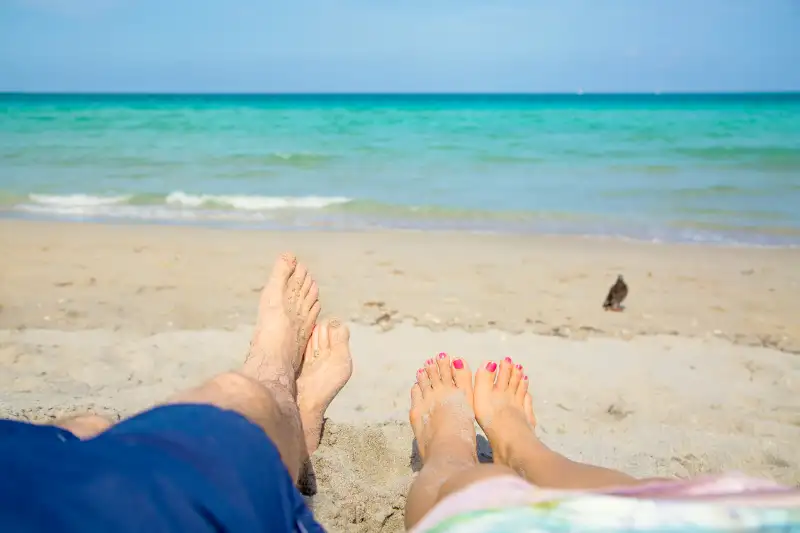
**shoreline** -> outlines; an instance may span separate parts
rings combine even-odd
[[[658,236],[643,237],[616,233],[591,233],[574,230],[544,230],[537,228],[499,228],[475,226],[429,225],[422,223],[392,224],[363,220],[359,222],[334,220],[336,213],[326,213],[332,216],[330,220],[321,218],[312,222],[298,223],[296,219],[308,215],[310,221],[315,215],[326,215],[321,213],[286,210],[283,214],[291,213],[293,217],[265,219],[260,222],[234,219],[172,218],[141,218],[122,216],[93,216],[46,214],[0,208],[0,223],[7,222],[94,225],[118,227],[170,227],[243,232],[255,231],[273,233],[409,233],[471,235],[487,235],[516,237],[606,240],[637,244],[672,245],[748,249],[800,249],[800,229],[797,240],[775,241],[778,236],[790,234],[789,228],[781,228],[782,231],[770,233],[750,226],[739,228],[737,233],[759,236],[760,240],[748,240],[712,234],[682,238],[673,238]],[[677,230],[667,224],[660,230]],[[703,225],[699,224],[694,230],[703,231]],[[731,227],[724,230],[732,234],[735,228]],[[277,209],[271,214],[282,214]]]
[[[381,230],[351,232],[317,231],[283,232],[176,226],[75,223],[63,224],[39,221],[0,220],[0,242],[7,258],[2,266],[0,329],[38,328],[83,329],[112,325],[117,329],[150,332],[212,327],[235,328],[248,321],[254,297],[275,255],[285,249],[294,250],[319,278],[325,314],[335,313],[354,323],[379,326],[386,331],[406,322],[436,331],[453,328],[470,332],[496,329],[514,334],[525,332],[576,339],[665,335],[699,338],[723,338],[735,344],[767,347],[800,354],[800,326],[794,325],[800,313],[800,249],[711,246],[697,244],[647,243],[612,238]],[[617,274],[624,274],[632,290],[623,313],[603,312],[600,304]],[[200,290],[215,303],[209,308]],[[151,308],[158,312],[135,315]]]

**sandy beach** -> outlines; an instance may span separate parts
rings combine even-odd
[[[319,493],[310,500],[320,521],[331,531],[401,531],[404,497],[417,465],[407,420],[408,392],[420,363],[441,350],[464,357],[474,368],[483,360],[510,356],[528,368],[542,440],[568,456],[644,476],[683,476],[734,469],[796,485],[800,480],[800,249],[718,247],[636,243],[611,239],[416,232],[264,232],[160,226],[123,226],[2,220],[0,226],[0,416],[40,421],[86,410],[119,418],[143,409],[171,393],[240,363],[246,351],[258,293],[277,252],[292,249],[309,267],[320,285],[323,316],[340,316],[351,325],[355,373],[331,407],[322,446],[314,458]],[[631,290],[623,313],[603,312],[601,302],[618,273],[626,278]]]

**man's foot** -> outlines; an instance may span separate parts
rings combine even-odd
[[[490,442],[496,461],[508,465],[510,446],[522,432],[529,434],[533,431],[536,421],[528,388],[529,383],[521,365],[515,365],[508,356],[500,364],[490,361],[485,364],[476,372],[474,390],[474,407],[477,420]]]
[[[297,381],[298,406],[302,422],[307,450],[309,456],[317,450],[322,434],[325,411],[350,378],[353,370],[352,361],[349,345],[349,328],[337,319],[331,319],[315,327],[307,346]]]
[[[294,390],[296,373],[302,361],[302,357],[320,310],[318,286],[303,264],[298,265],[295,256],[287,253],[282,255],[277,259],[270,277],[261,292],[257,321],[249,353],[242,370],[244,374],[263,382],[268,381],[277,381],[287,388]]]
[[[440,353],[436,358],[427,360],[424,368],[417,371],[417,382],[411,389],[411,407],[409,417],[423,463],[427,462],[433,455],[443,454],[449,457],[458,456],[471,457],[477,464],[476,441],[472,403],[473,390],[470,370],[462,359],[451,360],[446,354]]]

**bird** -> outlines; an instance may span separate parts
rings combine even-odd
[[[628,287],[624,280],[622,275],[618,275],[616,282],[611,287],[603,304],[603,308],[606,310],[617,311],[623,311],[622,303],[628,295]]]

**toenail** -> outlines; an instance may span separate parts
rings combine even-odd
[[[439,359],[443,359],[448,355],[444,352],[442,352],[438,354]]]
[[[505,357],[505,361],[509,363],[512,363],[513,362],[511,357]]]
[[[528,376],[526,374],[523,378],[523,380],[527,381],[528,380]]]
[[[487,362],[486,369],[490,372],[494,372],[496,369],[497,368],[497,364],[494,362],[489,362],[488,364]]]
[[[419,369],[418,369],[417,373],[420,374],[424,373],[425,371],[425,370],[421,368]]]
[[[514,367],[516,367],[516,369],[520,370],[522,369],[522,365],[520,364],[518,364]]]
[[[455,359],[453,362],[453,366],[454,368],[459,370],[463,369],[463,361],[460,359]]]

